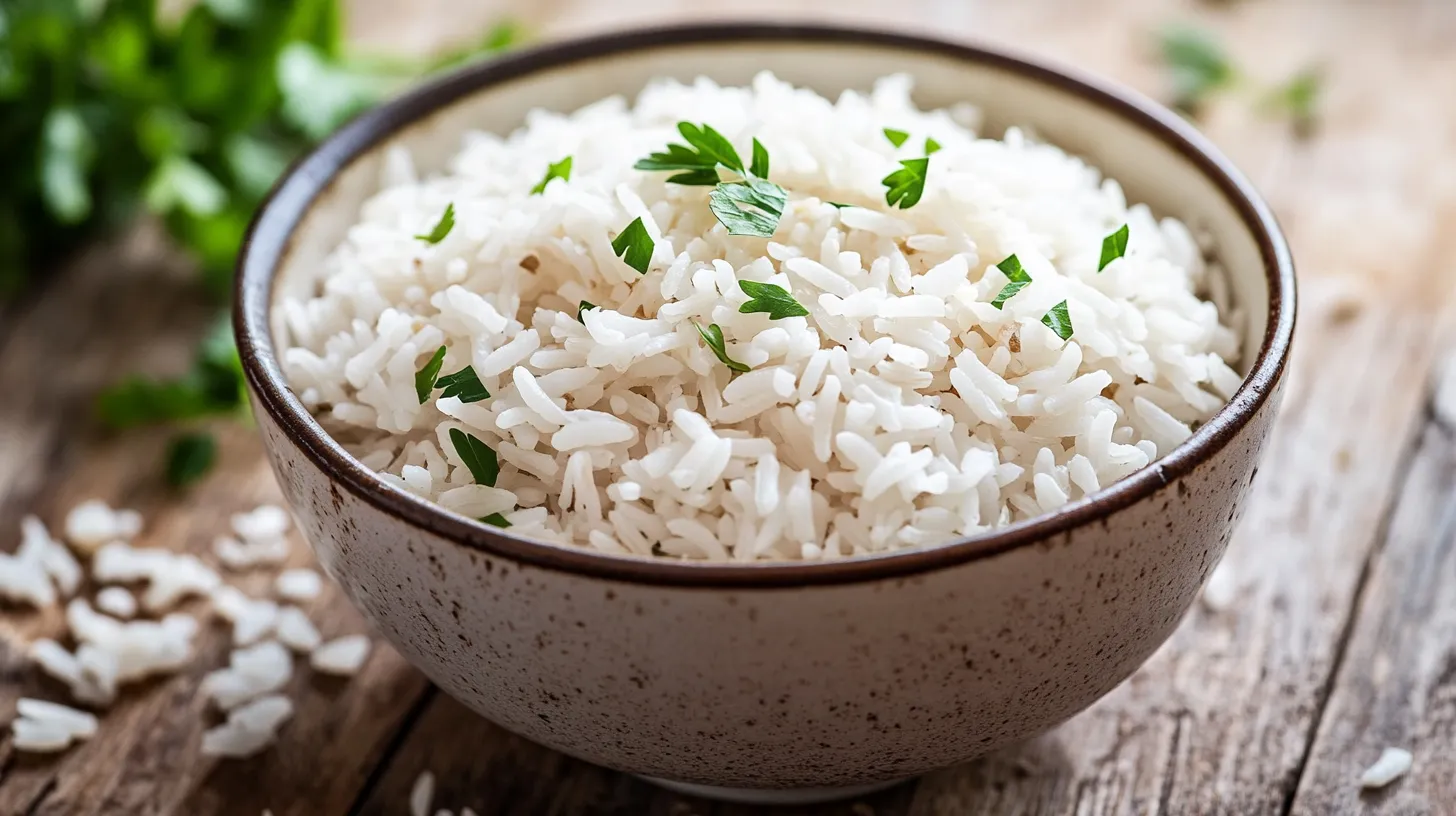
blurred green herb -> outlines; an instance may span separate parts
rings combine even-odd
[[[1276,88],[1265,97],[1264,107],[1267,111],[1288,116],[1296,138],[1306,139],[1312,136],[1317,126],[1320,99],[1324,84],[1323,71],[1317,67],[1309,67],[1300,71],[1284,84]]]
[[[176,244],[196,260],[209,289],[223,299],[230,290],[233,263],[252,214],[289,162],[352,115],[388,96],[416,77],[516,45],[523,35],[511,22],[496,26],[481,40],[444,55],[424,59],[359,59],[344,52],[339,0],[207,0],[187,5],[180,14],[161,15],[158,0],[0,0],[0,154],[6,158],[0,177],[0,300],[48,270],[60,256],[146,212],[161,220]],[[240,369],[226,330],[210,334],[189,374],[169,381],[130,376],[98,398],[96,412],[107,425],[118,428],[236,411],[242,406]]]
[[[217,453],[215,440],[210,434],[199,432],[190,432],[174,437],[170,442],[167,450],[165,475],[168,484],[175,488],[183,488],[189,486],[202,478],[214,465]]]
[[[931,137],[927,136],[924,145],[924,153],[928,156],[938,151],[942,148],[941,144]]]
[[[882,131],[887,140],[895,147],[901,147],[909,137],[909,133],[901,130],[889,128],[885,128]]]
[[[1172,102],[1175,108],[1190,116],[1196,116],[1207,98],[1213,93],[1232,84],[1236,76],[1233,66],[1220,45],[1209,32],[1186,25],[1178,25],[1163,29],[1159,39],[1159,47],[1162,60],[1169,70],[1173,96]]]
[[[584,300],[580,301],[576,315],[578,321],[584,323],[582,315],[584,311],[599,308],[597,305]]]
[[[512,526],[502,513],[494,513],[480,518],[481,522],[504,529]]]

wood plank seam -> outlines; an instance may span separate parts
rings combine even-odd
[[[402,720],[396,732],[390,736],[385,748],[378,760],[370,770],[349,808],[348,813],[352,816],[359,813],[381,780],[393,763],[396,756],[406,743],[408,738],[439,693],[437,687],[432,684],[427,684]]]
[[[1421,420],[1414,424],[1402,447],[1399,466],[1391,494],[1394,498],[1385,507],[1372,544],[1368,549],[1357,580],[1352,602],[1347,610],[1328,675],[1319,690],[1315,711],[1309,722],[1305,746],[1284,797],[1281,816],[1290,816],[1307,773],[1318,735],[1328,713],[1328,708],[1360,616],[1367,600],[1366,596],[1374,566],[1384,552],[1390,537],[1392,523],[1401,504],[1400,498],[1415,473],[1414,464],[1427,428],[1433,426],[1449,432],[1433,409],[1433,393],[1428,390],[1423,406]]]

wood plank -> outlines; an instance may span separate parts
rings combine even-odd
[[[224,531],[228,514],[279,498],[252,428],[239,423],[221,423],[221,467],[184,498],[163,487],[160,467],[167,431],[144,430],[113,436],[99,432],[86,419],[94,394],[121,372],[177,373],[188,366],[194,342],[215,312],[190,275],[144,236],[123,247],[98,247],[17,319],[0,354],[0,381],[7,385],[0,406],[0,547],[13,551],[20,515],[33,511],[57,526],[67,507],[92,496],[144,511],[149,525],[138,544],[206,554],[213,537]],[[98,737],[56,758],[18,756],[10,746],[8,728],[0,745],[0,814],[243,813],[255,816],[267,805],[279,816],[345,812],[426,682],[389,649],[379,648],[361,676],[348,683],[312,677],[303,666],[286,691],[299,709],[274,750],[248,762],[213,762],[196,754],[201,732],[218,720],[195,693],[204,673],[226,663],[226,629],[205,623],[196,659],[182,675],[129,688],[106,714]],[[7,608],[0,618],[0,711],[7,722],[19,695],[67,700],[63,688],[40,677],[23,656],[30,640],[62,631],[60,610],[38,613]],[[341,595],[331,589],[307,608],[325,636],[365,631],[363,623]],[[256,574],[237,582],[252,595],[267,595],[270,575]],[[294,565],[309,565],[313,558],[301,544],[294,547]]]
[[[1398,814],[1450,812],[1456,801],[1456,699],[1456,502],[1456,424],[1450,414],[1435,413],[1423,429],[1412,469],[1405,478],[1387,536],[1372,566],[1358,605],[1359,613],[1291,812],[1313,816],[1335,813]],[[1407,777],[1380,791],[1361,792],[1357,778],[1388,747],[1404,748],[1415,755],[1414,767]],[[1456,371],[1448,365],[1446,377],[1456,377]]]
[[[465,806],[484,816],[558,816],[610,814],[645,816],[749,816],[762,810],[678,796],[631,776],[613,772],[565,756],[519,738],[486,721],[438,691],[428,709],[404,741],[377,785],[356,812],[360,816],[388,816],[402,812],[419,773],[428,771],[436,776],[435,809],[445,808],[457,813]],[[905,813],[914,787],[908,785],[859,799],[820,807],[778,808],[772,811],[779,816],[896,816]]]

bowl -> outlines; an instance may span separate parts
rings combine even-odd
[[[322,565],[374,627],[438,686],[493,722],[560,752],[697,793],[748,801],[804,801],[850,794],[965,761],[1049,729],[1087,707],[1130,675],[1173,631],[1222,553],[1239,517],[1272,423],[1294,323],[1294,274],[1286,245],[1268,208],[1229,162],[1181,118],[1123,88],[997,50],[898,34],[812,25],[730,24],[641,30],[546,45],[450,74],[362,116],[325,141],[282,179],[252,226],[239,264],[236,333],[259,428],[286,499]],[[1227,406],[1163,459],[1083,500],[991,533],[924,549],[810,564],[710,564],[619,556],[532,541],[453,515],[386,484],[329,438],[284,383],[270,329],[270,305],[280,293],[309,285],[307,273],[337,244],[377,182],[386,145],[407,145],[425,171],[441,169],[468,129],[510,130],[535,106],[567,111],[613,93],[633,94],[656,76],[745,84],[763,68],[830,96],[896,71],[912,74],[922,108],[972,101],[986,114],[986,133],[1021,124],[1119,178],[1131,198],[1204,229],[1213,238],[1244,320],[1245,382]]]

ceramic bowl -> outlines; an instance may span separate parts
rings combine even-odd
[[[1241,512],[1273,419],[1294,321],[1294,277],[1286,245],[1270,212],[1243,177],[1183,119],[1124,89],[996,50],[902,35],[814,26],[716,25],[638,31],[553,44],[466,69],[408,94],[350,123],[292,169],[256,219],[241,261],[236,312],[238,339],[260,430],[286,498],[322,565],[381,634],[441,688],[490,720],[539,743],[601,765],[730,798],[791,802],[848,793],[962,762],[1048,729],[1087,707],[1131,674],[1173,631],[1222,553]],[[988,133],[1019,124],[1104,168],[1136,199],[1210,233],[1245,318],[1245,383],[1227,407],[1162,460],[1082,501],[996,532],[919,550],[818,564],[711,565],[610,555],[529,541],[446,512],[383,483],[329,438],[284,384],[270,332],[270,304],[335,247],[379,178],[384,147],[404,144],[426,171],[442,168],[469,129],[512,131],[535,106],[567,111],[610,94],[634,94],[655,76],[745,84],[763,68],[829,96],[897,71],[914,75],[916,101],[925,108],[970,101],[984,109]]]

